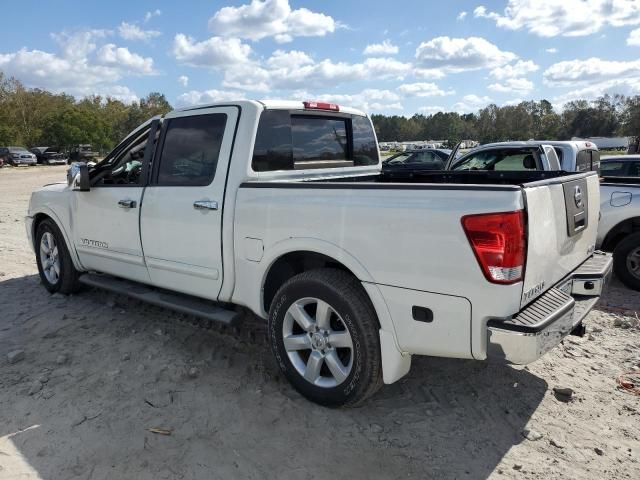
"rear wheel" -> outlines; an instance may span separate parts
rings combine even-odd
[[[614,271],[617,277],[628,287],[640,291],[640,231],[627,236],[617,245],[613,252],[614,262]]]
[[[373,394],[381,385],[381,359],[379,339],[379,328],[375,312],[359,281],[344,271],[329,269],[320,269],[302,273],[290,279],[278,291],[272,303],[269,318],[269,334],[272,350],[283,373],[296,389],[308,399],[325,406],[355,406]]]
[[[75,268],[61,232],[55,223],[50,219],[45,219],[38,226],[36,231],[35,242],[36,259],[41,280],[46,289],[52,293],[59,292],[63,294],[68,294],[76,292],[80,287],[78,280],[79,273]]]

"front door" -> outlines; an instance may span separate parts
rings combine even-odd
[[[228,165],[232,150],[234,133],[239,113],[238,107],[214,107],[170,114],[165,117],[160,147],[154,161],[151,183],[145,190],[141,211],[141,236],[146,264],[153,285],[216,300],[223,281],[221,231],[224,195]]]
[[[126,139],[100,164],[92,172],[92,185],[89,192],[73,191],[72,202],[74,241],[80,260],[85,269],[113,274],[121,277],[148,283],[149,279],[144,260],[140,238],[139,221],[140,205],[145,182],[143,171],[145,148],[152,123],[149,123],[139,129]]]

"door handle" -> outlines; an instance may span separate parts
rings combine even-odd
[[[218,202],[214,201],[200,200],[202,201],[195,201],[193,204],[194,209],[201,210],[218,210]]]
[[[136,201],[128,199],[118,200],[118,206],[121,208],[136,208]]]

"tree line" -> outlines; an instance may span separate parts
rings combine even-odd
[[[640,95],[627,97],[620,95],[605,95],[594,101],[578,100],[568,102],[561,112],[556,112],[549,101],[525,101],[513,106],[499,106],[491,104],[475,113],[461,114],[453,112],[440,112],[430,115],[416,114],[409,118],[401,116],[372,115],[372,118],[379,141],[446,140],[450,145],[464,139],[471,139],[484,143],[500,141],[536,139],[567,140],[573,137],[620,136],[640,137]]]
[[[565,140],[574,137],[609,136],[630,136],[640,138],[640,96],[606,95],[594,101],[578,100],[567,103],[561,112],[556,112],[549,101],[525,101],[513,106],[499,106],[491,104],[475,113],[438,112],[430,115],[416,114],[411,117],[371,115],[379,141],[445,140],[452,145],[463,139],[471,139],[484,143],[497,141],[539,139],[556,139]],[[56,146],[65,147],[88,142],[97,150],[108,151],[137,126],[153,116],[168,112],[173,108],[162,93],[152,92],[139,101],[127,104],[111,97],[89,96],[81,99],[62,93],[57,94],[41,89],[30,89],[14,78],[8,78],[0,70],[0,146]]]
[[[79,144],[91,143],[95,150],[105,152],[111,149],[131,131],[152,116],[169,112],[173,109],[162,93],[152,92],[139,101],[127,104],[113,98],[93,95],[78,100],[71,96],[63,93],[57,94],[41,89],[30,89],[14,78],[8,78],[0,71],[0,146],[23,146],[28,148],[36,146],[54,146],[66,148]]]

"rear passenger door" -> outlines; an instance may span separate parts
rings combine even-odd
[[[229,161],[232,151],[234,133],[239,114],[239,107],[228,106],[209,108],[169,114],[165,119],[161,140],[153,165],[150,185],[145,189],[141,212],[141,237],[144,255],[152,284],[158,286],[210,299],[217,299],[223,280],[221,235],[224,194]]]

